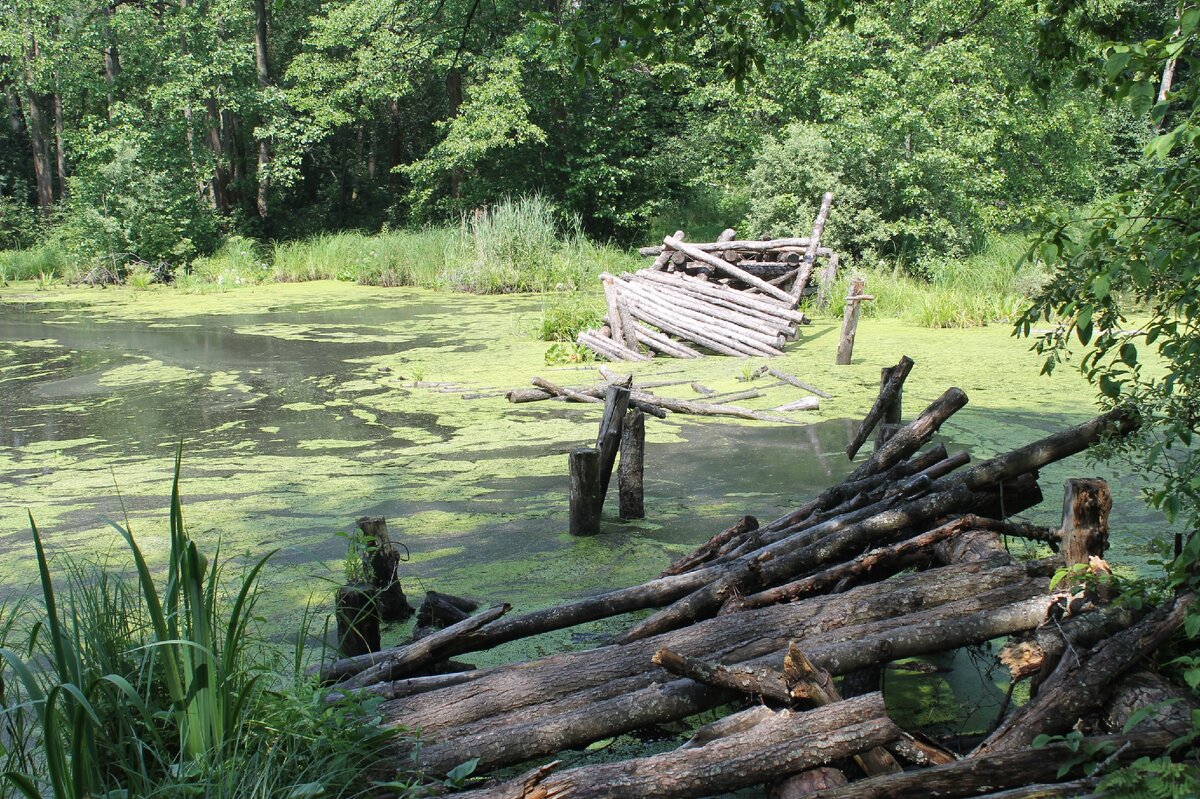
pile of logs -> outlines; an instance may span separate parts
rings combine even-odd
[[[1052,573],[1075,563],[1102,573],[1109,501],[1102,481],[1071,481],[1061,529],[1040,528],[1008,518],[1041,502],[1037,470],[1086,448],[1104,435],[1124,435],[1135,424],[1116,411],[978,464],[931,441],[940,425],[968,401],[963,391],[952,387],[842,480],[768,525],[746,516],[646,583],[538,611],[505,617],[503,604],[418,642],[373,656],[370,662],[339,661],[324,668],[326,680],[384,698],[377,711],[388,728],[420,731],[420,746],[398,733],[388,768],[403,770],[415,760],[429,776],[474,759],[479,777],[521,763],[533,768],[513,780],[477,784],[462,797],[489,799],[525,797],[701,797],[764,783],[772,796],[859,799],[866,797],[1065,796],[1088,791],[1095,778],[1080,765],[1065,769],[1067,744],[1032,748],[1034,737],[1081,727],[1112,765],[1164,751],[1185,713],[1158,712],[1126,734],[1116,734],[1140,701],[1161,699],[1165,689],[1154,675],[1126,679],[1180,623],[1192,596],[1180,595],[1155,610],[1112,605],[1104,591],[1049,589]],[[910,667],[901,661],[1005,637],[1015,680],[1035,675],[1034,696],[963,757],[901,729],[889,718],[880,690],[880,669]],[[446,658],[578,624],[644,610],[655,611],[625,629],[609,645],[496,667],[414,677]],[[534,762],[627,732],[683,720],[719,708],[720,715],[671,752],[565,769],[558,760]],[[1061,555],[1023,563],[1010,558],[1000,536],[1014,536],[1051,544]]]
[[[801,297],[818,290],[811,283],[819,257],[827,260],[818,283],[827,288],[836,277],[837,254],[819,244],[830,209],[833,194],[825,193],[811,237],[738,242],[735,231],[729,228],[713,243],[685,244],[683,230],[664,238],[662,246],[640,249],[641,255],[655,257],[652,266],[633,275],[602,275],[608,311],[605,324],[598,330],[580,332],[577,343],[610,360],[641,361],[658,354],[681,358],[699,358],[703,350],[740,357],[781,355],[785,341],[796,336],[796,326],[808,321],[796,308]]]

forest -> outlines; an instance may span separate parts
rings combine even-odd
[[[1039,10],[1023,0],[854,4],[853,24],[837,16],[815,17],[802,40],[746,9],[729,9],[724,19],[670,21],[631,18],[628,32],[606,30],[606,5],[387,1],[315,2],[36,2],[4,2],[0,64],[9,122],[0,132],[0,250],[31,250],[51,241],[47,273],[102,263],[118,277],[139,269],[170,276],[239,237],[265,245],[351,230],[369,233],[462,223],[505,198],[540,196],[552,210],[559,232],[624,247],[681,225],[692,231],[735,224],[753,235],[806,233],[823,190],[839,198],[828,241],[866,266],[883,265],[935,280],[948,259],[983,252],[992,236],[1021,231],[1043,210],[1079,208],[1114,192],[1135,168],[1151,132],[1126,104],[1105,102],[1096,63],[1073,67],[1039,58],[1034,37]],[[1123,2],[1098,5],[1099,23],[1133,37],[1157,35],[1174,17],[1166,3]],[[13,257],[10,271],[34,278],[48,263]],[[1097,46],[1098,33],[1077,31],[1081,46]],[[643,36],[607,50],[601,41]]]
[[[0,125],[0,797],[430,797],[743,797],[1194,797],[1200,794],[1200,218],[1200,9],[1193,0],[673,0],[0,0],[0,76],[8,122]]]

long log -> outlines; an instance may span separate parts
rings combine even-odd
[[[807,545],[785,539],[744,556],[728,565],[725,575],[646,619],[617,638],[618,642],[625,643],[680,627],[713,616],[724,603],[734,596],[750,594],[787,580],[881,541],[918,523],[961,510],[969,506],[974,498],[969,491],[962,489],[917,499],[849,526],[835,525],[836,519],[810,529]],[[837,535],[828,534],[836,528]]]
[[[817,658],[806,641],[846,628],[883,623],[876,635],[898,626],[917,625],[922,617],[895,622],[895,617],[914,612],[945,621],[964,613],[970,615],[999,607],[1015,599],[1045,595],[1045,578],[1028,578],[1024,566],[988,567],[972,564],[931,570],[920,575],[901,575],[886,585],[866,584],[841,594],[815,597],[794,604],[772,606],[740,614],[736,620],[721,617],[628,646],[610,646],[588,651],[557,654],[541,660],[495,671],[472,685],[442,690],[435,696],[410,698],[381,708],[386,717],[424,729],[430,734],[475,725],[484,718],[512,715],[524,708],[568,698],[580,707],[598,696],[584,696],[586,690],[610,684],[620,693],[620,679],[644,675],[639,687],[653,680],[652,654],[664,646],[686,655],[717,657],[738,662],[781,651],[794,639],[809,648],[809,658]],[[683,585],[705,577],[704,571],[654,581],[660,584]],[[487,627],[475,634],[481,643],[493,646]],[[513,626],[520,616],[492,626]],[[609,698],[616,693],[601,693],[599,698]],[[1040,617],[1026,628],[1036,627]],[[964,603],[950,608],[947,603]]]
[[[847,448],[847,456],[852,460],[901,391],[904,383],[914,364],[913,360],[907,356],[903,356],[897,365],[893,368],[887,381],[882,387],[873,405],[860,425],[854,437]]]
[[[814,222],[813,230],[796,279],[790,291],[791,296],[798,300],[807,285],[816,261],[820,238],[822,234],[830,212],[833,196],[832,192],[826,192],[822,197],[820,207]]]
[[[344,681],[343,686],[349,690],[381,682],[399,679],[447,657],[455,638],[479,628],[498,618],[510,610],[511,606],[506,603],[489,609],[429,635],[414,643],[392,651],[386,658]]]
[[[702,357],[702,354],[689,347],[684,343],[672,340],[662,333],[653,330],[640,323],[635,321],[633,327],[637,340],[641,343],[664,354],[677,358],[692,359]]]
[[[716,405],[634,392],[632,396],[640,406],[657,406],[664,409],[680,413],[710,416],[728,416],[751,420],[778,423],[797,423],[796,420],[785,417],[730,405]]]
[[[762,253],[766,252],[788,250],[804,250],[810,245],[810,239],[806,236],[789,238],[762,240],[734,240],[723,242],[697,243],[693,246],[706,252],[715,253],[733,250]],[[660,245],[639,248],[639,255],[645,257],[656,256],[673,248]],[[818,251],[818,255],[827,255],[833,251]]]
[[[677,325],[683,325],[693,330],[698,331],[718,340],[733,341],[753,349],[761,354],[781,354],[776,345],[781,344],[782,332],[773,326],[757,325],[758,329],[745,326],[738,321],[740,315],[715,308],[706,304],[669,299],[629,283],[627,296],[633,306],[648,308]],[[719,318],[708,311],[713,310],[728,318]]]
[[[719,320],[754,333],[761,333],[763,343],[769,344],[776,341],[787,327],[787,323],[780,320],[769,321],[764,317],[727,309],[683,292],[672,292],[670,296],[671,304],[674,308],[689,311],[701,320]],[[644,288],[640,283],[622,283],[624,291],[646,299],[652,302],[664,300],[662,291],[657,293]]]
[[[732,277],[784,302],[794,302],[794,298],[784,291],[753,275],[749,274],[726,261],[671,237],[666,237],[663,242],[664,246],[680,251],[694,260],[707,264]]]
[[[977,796],[982,792],[1024,786],[1034,783],[1053,781],[1082,774],[1087,764],[1083,762],[1061,777],[1057,776],[1060,767],[1078,752],[1070,742],[1056,742],[1040,748],[1027,748],[999,754],[967,758],[953,763],[920,770],[865,779],[840,788],[813,793],[809,799],[943,799]],[[1081,745],[1103,751],[1114,751],[1116,763],[1127,763],[1143,756],[1152,756],[1163,753],[1173,737],[1165,732],[1119,736],[1102,736],[1087,738]]]
[[[848,480],[861,479],[885,470],[917,451],[928,442],[944,422],[968,402],[967,396],[960,388],[950,388],[931,404],[914,420],[891,437],[886,444],[852,472]],[[986,480],[979,482],[965,483],[971,488],[976,488],[989,482],[997,482],[997,480]],[[1034,470],[1038,466],[1018,471],[1008,477]]]
[[[840,584],[853,580],[878,580],[897,573],[917,563],[929,562],[934,556],[931,548],[937,543],[968,530],[987,526],[991,520],[972,515],[967,515],[898,543],[874,549],[853,559],[795,581],[735,600],[729,610],[745,610],[783,602],[789,602],[825,592]]]
[[[708,298],[713,301],[722,301],[758,312],[764,316],[777,317],[796,324],[803,324],[807,319],[802,312],[769,297],[757,296],[749,296],[745,293],[721,287],[696,279],[678,275],[672,276],[643,270],[629,277],[630,282],[652,284],[691,293]]]
[[[619,762],[587,766],[548,776],[531,789],[525,778],[493,788],[459,794],[465,799],[525,799],[563,797],[579,799],[685,799],[723,793],[773,780],[780,775],[808,769],[886,743],[901,733],[887,717],[881,694],[877,693],[806,712],[780,711],[764,717],[761,711],[750,710],[755,722],[745,730],[715,739],[703,746],[680,748],[666,753]]]
[[[484,725],[460,726],[433,731],[410,713],[397,720],[422,727],[425,735],[420,757],[423,767],[436,772],[473,757],[480,757],[480,768],[485,770],[578,746],[652,724],[681,719],[731,700],[732,696],[686,679],[660,684],[649,674],[611,680],[590,691],[573,690],[569,696],[493,717]],[[989,594],[904,617],[801,639],[813,662],[835,674],[894,659],[950,649],[1031,628],[1043,618],[1049,601],[1042,596],[969,614],[965,608],[994,603],[999,597],[995,591]],[[473,698],[488,690],[486,678],[412,698],[436,703],[445,711],[448,695],[466,689]],[[539,699],[548,690],[559,693],[561,683],[545,681],[526,670],[519,672],[523,691],[533,691]],[[754,652],[777,642],[777,634],[787,629],[768,632],[765,639],[743,646],[741,651]],[[782,654],[766,655],[746,662],[781,667]],[[1004,588],[998,593],[1008,598],[1027,589]],[[565,684],[579,685],[579,675],[562,675]],[[407,759],[407,748],[402,744],[396,755]],[[1044,591],[1044,576],[1033,591]],[[514,700],[512,693],[492,700]],[[385,718],[394,712],[384,703]]]
[[[634,317],[656,327],[665,332],[679,336],[721,354],[739,357],[762,355],[762,352],[738,342],[734,342],[719,333],[715,336],[704,328],[697,326],[689,320],[683,320],[668,311],[664,313],[661,307],[638,301],[630,303],[629,310]]]
[[[1124,436],[1137,428],[1137,421],[1123,409],[1116,409],[1076,426],[1059,432],[981,463],[963,472],[941,478],[932,485],[930,491],[944,490],[957,485],[975,488],[988,484],[998,484],[1083,451],[1106,435]],[[895,443],[895,436],[885,448]]]
[[[800,380],[794,376],[771,367],[766,367],[766,373],[778,379],[803,390],[813,394],[820,398],[831,399],[832,395]]]
[[[598,335],[590,331],[583,331],[578,334],[576,341],[580,344],[588,347],[607,358],[614,361],[630,361],[643,362],[649,360],[648,356],[634,350],[626,348],[622,343]]]
[[[660,270],[666,267],[674,252],[660,246],[655,248],[656,252],[651,253],[639,251],[642,256],[651,255],[656,256],[651,268],[653,270]],[[685,237],[685,233],[681,230],[677,230],[674,235],[675,238],[682,241]]]
[[[536,375],[530,382],[539,389],[553,396],[560,396],[572,401],[596,404],[604,404],[605,400],[600,398],[602,389],[593,389],[577,390],[559,386]],[[644,412],[657,418],[665,418],[667,414],[663,409],[652,405],[644,405],[633,399],[630,403]]]

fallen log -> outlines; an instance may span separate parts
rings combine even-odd
[[[766,373],[774,377],[791,385],[813,394],[820,398],[831,399],[832,395],[802,381],[794,376],[771,367],[765,367]]]
[[[676,358],[692,359],[702,357],[702,354],[692,349],[682,342],[674,341],[663,334],[635,321],[633,327],[638,342],[658,351]]]
[[[660,246],[652,249],[656,251],[652,253],[640,250],[638,253],[644,256],[651,255],[657,256],[652,264],[651,269],[656,271],[665,268],[674,253],[672,250]],[[685,233],[681,230],[677,230],[674,235],[675,238],[681,241],[685,239]]]
[[[1111,697],[1104,707],[1102,713],[1103,720],[1108,729],[1125,733],[1163,731],[1179,736],[1186,735],[1190,730],[1194,713],[1198,708],[1197,703],[1184,689],[1170,682],[1157,672],[1149,669],[1142,669],[1126,675],[1113,686]],[[1136,720],[1139,714],[1143,716],[1140,720]]]
[[[810,240],[807,236],[787,238],[762,240],[733,240],[721,242],[703,243],[697,243],[692,246],[709,253],[718,253],[732,250],[752,252],[769,252],[790,248],[803,249],[809,246]],[[670,251],[675,248],[656,245],[647,247],[639,248],[639,255],[646,257],[655,256]],[[674,238],[680,238],[677,234]]]
[[[630,361],[643,362],[651,359],[635,350],[626,348],[623,344],[610,338],[602,337],[590,331],[583,331],[577,335],[577,343],[588,347],[597,353],[613,361]]]
[[[795,424],[796,420],[785,417],[730,405],[718,405],[658,396],[634,391],[632,396],[640,407],[651,406],[679,413],[709,416],[727,416],[765,422]]]
[[[465,620],[428,635],[418,641],[391,651],[387,656],[375,664],[346,679],[342,684],[347,690],[381,682],[399,679],[440,660],[450,657],[453,642],[457,637],[483,626],[498,618],[512,608],[506,603],[491,608]]]
[[[818,397],[805,397],[773,408],[774,411],[785,412],[811,410],[815,410],[819,409],[820,401]]]
[[[581,674],[563,675],[562,682],[544,681],[528,671],[520,674],[519,692],[497,695],[489,693],[489,677],[381,706],[385,717],[424,729],[420,762],[434,773],[476,756],[484,770],[577,746],[649,725],[680,719],[730,701],[733,696],[685,679],[663,684],[644,674],[606,682],[593,690],[572,689],[569,696],[561,696],[564,685],[579,686]],[[1040,622],[1049,602],[1044,596],[999,606],[993,604],[1013,597],[1013,589],[1007,588],[904,617],[814,635],[800,641],[816,664],[836,675],[888,660],[950,649],[1027,629]],[[500,713],[481,725],[474,723],[449,727],[428,723],[429,713],[413,710],[397,718],[393,706],[422,699],[442,716],[450,708],[459,714],[467,707],[500,701]],[[769,631],[763,640],[749,641],[738,651],[754,653],[779,642],[778,634],[791,632],[786,628]],[[782,656],[762,655],[746,663],[781,666]],[[559,698],[529,706],[528,702],[543,698],[545,691],[553,691]],[[464,700],[450,704],[449,696],[467,689]],[[1037,586],[1020,590],[1040,593],[1044,588],[1044,576]],[[965,609],[991,605],[991,610],[970,613]],[[396,756],[408,759],[407,747],[402,744]],[[514,700],[524,706],[511,710]],[[522,699],[529,690],[536,696]]]
[[[606,401],[599,396],[603,389],[592,389],[578,390],[562,387],[536,376],[530,382],[539,389],[552,396],[560,396],[573,401],[595,404],[602,404]],[[653,405],[646,405],[640,402],[636,398],[631,400],[632,405],[647,414],[660,418],[665,418],[667,414],[663,409]]]
[[[531,789],[526,778],[492,788],[460,794],[465,799],[527,799],[571,796],[575,799],[641,799],[702,797],[759,784],[786,774],[815,767],[897,738],[900,730],[887,718],[881,695],[877,693],[806,712],[780,711],[762,719],[761,711],[751,710],[757,722],[742,732],[720,737],[701,747],[680,748],[670,752],[632,760],[583,767],[548,776]]]
[[[882,387],[872,407],[860,425],[854,437],[847,448],[847,456],[852,460],[886,412],[900,394],[904,383],[915,362],[907,356],[903,356],[898,364],[893,368],[887,381]]]
[[[1040,748],[1026,748],[1013,751],[967,758],[953,763],[905,773],[868,778],[843,787],[810,794],[810,799],[943,799],[977,796],[984,792],[1058,780],[1059,767],[1071,759],[1079,746],[1115,752],[1115,763],[1128,763],[1140,757],[1160,755],[1170,744],[1172,737],[1164,732],[1132,735],[1091,737],[1078,744],[1055,742]],[[1087,764],[1079,764],[1062,776],[1074,778],[1083,773]]]

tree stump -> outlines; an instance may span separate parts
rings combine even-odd
[[[1097,478],[1073,478],[1064,483],[1063,518],[1061,533],[1061,552],[1067,567],[1079,564],[1088,564],[1091,557],[1103,557],[1108,545],[1108,516],[1112,506],[1112,495],[1105,480]]]
[[[594,535],[600,532],[600,515],[602,503],[600,465],[600,453],[596,448],[582,447],[571,450],[569,456],[570,488],[569,511],[569,531],[571,535],[583,536]]]
[[[851,363],[856,331],[861,312],[861,305],[866,280],[860,276],[851,279],[850,287],[846,300],[842,326],[835,363],[839,365],[847,365]]]
[[[346,584],[338,589],[336,597],[336,617],[338,632],[338,650],[345,657],[352,657],[379,651],[381,647],[379,606],[377,600],[378,591],[373,585],[362,583]]]
[[[365,516],[357,519],[357,525],[368,542],[368,550],[363,556],[364,563],[371,577],[371,582],[378,590],[379,613],[383,621],[402,621],[412,615],[413,611],[397,577],[401,554],[390,540],[385,518],[381,516]]]
[[[618,470],[619,502],[620,518],[624,520],[644,518],[644,492],[643,488],[645,429],[645,417],[641,411],[635,408],[628,411],[623,422],[620,446],[620,460]]]

